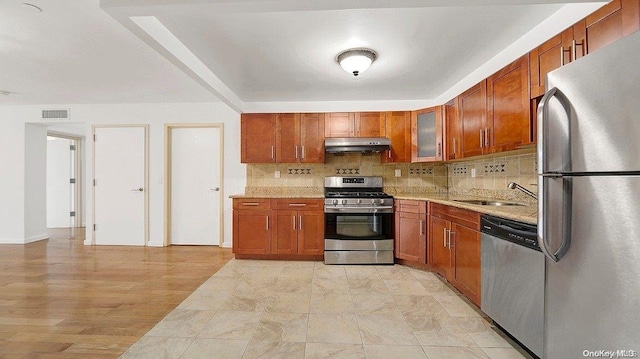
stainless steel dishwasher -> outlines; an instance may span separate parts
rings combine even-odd
[[[543,356],[544,294],[545,258],[537,243],[537,227],[532,225],[487,215],[482,215],[481,220],[482,280],[481,309],[499,326],[505,330],[539,358]]]

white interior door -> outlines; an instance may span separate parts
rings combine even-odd
[[[94,128],[94,177],[95,181],[94,190],[94,240],[96,244],[123,245],[146,245],[146,225],[145,220],[146,210],[146,127],[115,127],[113,128]]]
[[[171,128],[171,230],[170,240],[171,244],[196,245],[219,245],[220,239],[221,165],[220,161],[221,141],[221,129],[216,127],[201,128]]]
[[[46,208],[47,228],[64,228],[73,227],[73,223],[71,215],[73,199],[72,185],[70,179],[74,176],[72,163],[74,159],[74,154],[71,149],[71,145],[73,141],[68,139],[48,136],[47,141],[46,183]]]

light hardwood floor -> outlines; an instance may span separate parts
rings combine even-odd
[[[58,229],[49,231],[50,239],[25,245],[0,245],[0,358],[116,358],[141,337],[233,257],[231,250],[214,247],[181,246],[160,248],[111,246],[83,246],[84,230]]]

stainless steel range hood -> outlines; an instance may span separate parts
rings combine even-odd
[[[374,152],[379,153],[390,149],[391,142],[390,139],[383,137],[377,138],[329,138],[325,139],[325,153],[369,153]]]

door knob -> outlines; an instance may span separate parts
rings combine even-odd
[[[131,190],[132,191],[136,191],[143,192],[144,190],[141,186],[140,188],[136,188]]]
[[[217,191],[215,192],[220,191],[220,188],[218,187],[214,187],[216,188],[210,188],[210,191]]]

